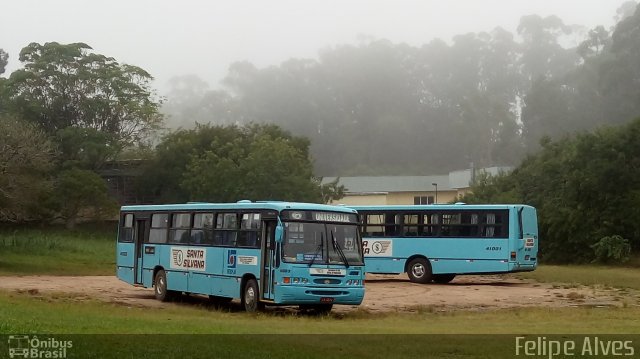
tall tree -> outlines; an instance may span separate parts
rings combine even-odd
[[[50,171],[52,170],[55,153],[55,147],[43,131],[39,129],[35,125],[11,116],[0,114],[0,221],[23,221],[36,218],[43,213],[42,203],[49,193],[52,187]]]
[[[577,56],[574,51],[564,49],[560,44],[561,35],[571,33],[571,28],[565,24],[561,19],[556,16],[552,16],[542,17],[538,15],[530,15],[522,17],[518,26],[517,31],[523,38],[523,49],[521,62],[525,73],[531,82],[537,80],[541,77],[556,77],[564,74],[576,66]]]
[[[14,111],[26,119],[38,124],[51,134],[68,127],[77,127],[90,128],[114,135],[123,145],[130,145],[140,141],[161,124],[162,118],[158,113],[159,102],[150,86],[152,76],[139,67],[119,63],[112,58],[90,52],[91,47],[84,43],[62,44],[52,42],[43,44],[31,43],[20,52],[19,59],[25,68],[12,72],[7,85]]]
[[[157,147],[155,157],[148,165],[141,177],[140,186],[163,202],[181,202],[190,200],[223,201],[235,201],[239,199],[268,199],[320,201],[320,185],[314,180],[308,149],[309,143],[307,139],[294,136],[274,125],[222,126],[197,125],[195,129],[182,129],[167,135]]]
[[[8,55],[1,47],[0,49],[0,75],[2,75],[5,71],[6,66],[8,63]]]
[[[617,121],[628,121],[640,115],[640,88],[638,84],[640,80],[640,6],[638,6],[633,15],[627,17],[617,25],[612,35],[611,50],[606,59],[600,67],[600,89],[603,94],[605,113]]]

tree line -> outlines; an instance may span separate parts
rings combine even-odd
[[[638,86],[634,85],[640,62],[637,30],[640,17],[635,11],[636,3],[631,0],[619,7],[616,26],[608,30],[602,26],[591,29],[566,24],[559,17],[531,15],[522,17],[515,33],[499,28],[487,32],[460,34],[448,42],[436,39],[421,46],[412,46],[380,39],[353,45],[339,45],[322,50],[317,59],[290,59],[279,65],[259,68],[247,61],[231,64],[221,89],[209,90],[206,82],[192,75],[173,78],[163,111],[169,115],[168,124],[191,128],[195,122],[221,124],[244,123],[274,123],[295,134],[310,138],[315,171],[323,176],[366,175],[424,175],[468,168],[472,161],[477,168],[498,165],[517,165],[526,155],[540,149],[539,140],[544,135],[556,139],[571,132],[592,129],[603,124],[620,124],[635,118],[640,107],[637,97]]]

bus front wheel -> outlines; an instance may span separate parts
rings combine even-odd
[[[456,275],[454,274],[434,274],[433,277],[433,281],[436,283],[441,284],[445,284],[450,282],[454,279]]]
[[[427,260],[422,258],[417,258],[408,263],[408,268],[407,272],[410,280],[412,282],[425,284],[431,282],[432,278],[431,266]]]
[[[246,283],[244,288],[241,303],[242,301],[242,305],[247,312],[255,312],[264,308],[264,304],[260,302],[259,297],[259,292],[258,285],[255,279],[249,279]]]
[[[163,302],[167,302],[172,300],[174,296],[174,292],[167,289],[167,283],[166,274],[164,270],[160,270],[156,273],[154,282],[155,284],[155,291],[154,289],[155,298]]]

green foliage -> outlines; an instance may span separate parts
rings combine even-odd
[[[5,72],[5,68],[8,63],[8,59],[9,55],[2,49],[0,47],[0,75],[1,75]]]
[[[509,175],[487,179],[481,179],[472,189],[473,193],[462,200],[469,203],[481,203],[514,202],[531,204],[538,209],[542,258],[547,261],[558,262],[586,262],[594,259],[594,253],[586,248],[604,237],[618,235],[629,239],[632,250],[640,250],[640,205],[640,118],[624,126],[602,128],[592,133],[585,133],[555,141],[545,139],[542,143],[542,152],[529,157]]]
[[[120,145],[112,134],[91,128],[83,127],[67,127],[57,131],[54,137],[60,148],[60,157],[62,161],[62,167],[67,169],[72,168],[78,168],[95,170],[100,169],[106,160],[113,159],[121,150]]]
[[[150,87],[152,76],[139,67],[118,63],[112,58],[90,52],[91,47],[83,43],[63,44],[53,42],[44,44],[32,43],[20,51],[19,58],[25,68],[13,72],[10,76],[7,85],[10,95],[12,110],[28,120],[38,124],[50,134],[69,127],[89,128],[112,135],[124,144],[131,144],[139,142],[160,125],[162,119],[158,112],[159,103]]]
[[[61,171],[55,181],[55,191],[52,199],[54,207],[58,210],[62,218],[66,220],[67,228],[73,228],[79,216],[88,216],[98,219],[115,215],[117,208],[117,204],[108,194],[105,181],[93,171],[74,168]]]
[[[340,178],[336,177],[333,181],[323,184],[322,184],[320,188],[322,196],[322,203],[332,203],[344,197],[346,189],[344,185],[338,185]],[[321,178],[317,181],[321,182]]]
[[[189,200],[223,202],[236,201],[240,199],[265,200],[288,200],[317,202],[321,200],[320,186],[313,178],[312,168],[308,153],[309,140],[292,136],[275,125],[251,125],[244,127],[198,125],[194,130],[179,130],[166,136],[156,149],[156,156],[147,167],[141,177],[140,187],[159,197],[161,202],[183,202]]]
[[[52,163],[55,155],[54,146],[45,134],[34,125],[14,117],[0,114],[0,221],[24,221],[38,217],[41,211],[39,207],[40,202],[51,190],[50,172],[53,167]]]
[[[629,241],[618,235],[611,236],[607,236],[602,238],[590,247],[595,251],[595,262],[606,263],[614,262],[621,263],[627,262],[630,258],[631,248]]]

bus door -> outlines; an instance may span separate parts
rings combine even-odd
[[[136,220],[134,241],[135,249],[134,271],[135,275],[134,282],[136,284],[143,284],[142,279],[143,268],[144,246],[145,239],[148,235],[148,226],[149,222],[147,218],[137,218]]]
[[[262,238],[264,238],[261,245],[261,268],[260,272],[261,280],[260,286],[262,299],[274,299],[274,295],[273,291],[275,270],[277,267],[277,257],[275,235],[277,224],[277,220],[264,220],[262,227]]]

